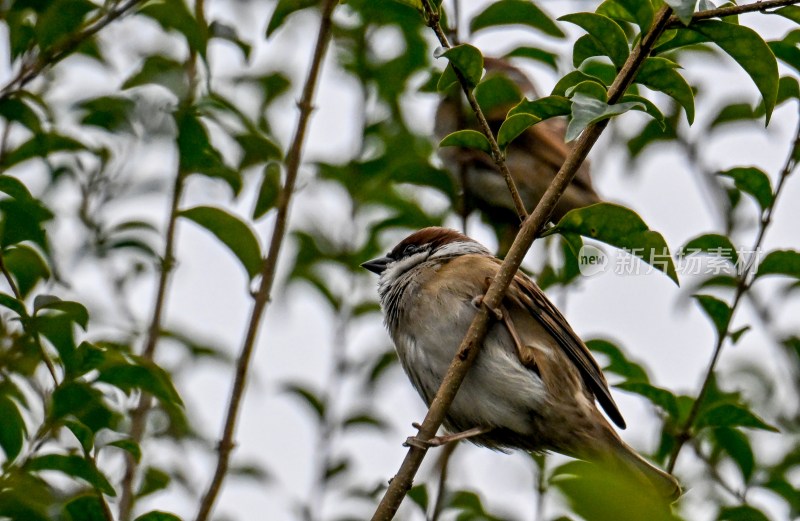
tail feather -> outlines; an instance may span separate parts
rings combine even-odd
[[[672,502],[676,501],[683,492],[677,480],[671,475],[655,466],[618,438],[614,448],[615,459],[624,465],[628,471],[644,479],[651,484],[660,496]]]

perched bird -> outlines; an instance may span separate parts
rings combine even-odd
[[[491,327],[482,348],[462,384],[444,420],[445,428],[455,435],[440,437],[434,444],[466,438],[476,444],[496,449],[521,449],[534,452],[553,451],[621,469],[651,484],[660,496],[674,501],[681,491],[674,477],[656,468],[623,442],[596,406],[595,399],[614,423],[624,429],[625,422],[613,399],[599,365],[566,320],[533,281],[519,271],[514,278],[498,312],[500,317]],[[379,275],[378,290],[387,328],[394,342],[402,366],[426,404],[431,403],[491,281],[502,263],[482,245],[457,231],[437,226],[417,231],[399,243],[388,255],[363,263],[364,268]]]
[[[452,147],[442,147],[439,155],[463,191],[465,210],[478,209],[497,230],[502,250],[506,250],[518,229],[519,221],[505,181],[492,158],[481,151]],[[565,143],[566,122],[562,119],[548,119],[529,128],[510,144],[506,151],[506,163],[527,210],[532,211],[562,165],[570,150],[570,145]],[[521,70],[500,59],[486,57],[485,62],[486,76],[475,92],[489,124],[496,135],[509,110],[524,97],[539,98],[532,83]],[[457,130],[467,129],[480,130],[476,119],[459,90],[453,90],[444,96],[437,109],[435,131],[438,140]],[[552,220],[557,221],[570,210],[600,202],[600,198],[592,187],[588,163],[584,163],[554,209]]]

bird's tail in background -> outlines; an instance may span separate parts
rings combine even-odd
[[[616,442],[613,450],[616,462],[623,465],[627,471],[628,471],[652,484],[659,496],[666,499],[670,502],[676,501],[683,492],[677,480],[671,475],[655,466],[639,454],[624,442],[617,438]]]

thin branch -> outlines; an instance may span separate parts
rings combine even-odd
[[[482,132],[490,144],[492,158],[500,170],[505,180],[512,198],[519,220],[523,221],[527,218],[528,214],[509,170],[505,162],[505,158],[481,109],[468,83],[463,75],[457,68],[453,67],[455,74],[470,105],[478,120]],[[435,32],[439,41],[443,47],[449,49],[451,46],[439,22],[440,18],[440,12],[432,8],[429,0],[422,0],[428,24]]]
[[[473,363],[486,336],[490,323],[489,310],[497,308],[528,250],[541,229],[552,213],[558,200],[564,192],[580,166],[608,123],[607,119],[588,126],[578,138],[564,163],[534,210],[523,223],[501,267],[482,300],[484,304],[472,322],[452,362],[416,436],[423,441],[427,441],[435,435],[469,368]],[[373,516],[372,521],[387,521],[392,519],[406,494],[412,485],[413,479],[427,451],[421,447],[411,446],[398,472],[392,480]],[[634,48],[609,90],[609,104],[618,101],[632,81],[641,65],[664,30],[671,10],[668,6],[664,6],[657,14],[652,28]]]
[[[22,301],[22,296],[18,287],[10,272],[8,270],[4,262],[2,251],[0,251],[0,270],[5,277],[14,295],[17,300]]]
[[[219,493],[228,470],[230,456],[234,446],[234,437],[237,419],[246,384],[249,367],[258,334],[263,313],[270,298],[280,251],[286,231],[290,203],[297,178],[305,135],[309,118],[313,108],[313,99],[322,62],[331,38],[332,13],[339,0],[325,0],[321,8],[321,19],[313,56],[301,99],[298,103],[299,111],[297,126],[286,160],[286,181],[279,195],[277,214],[268,253],[262,265],[260,286],[254,297],[254,302],[245,339],[237,363],[235,379],[231,393],[223,433],[218,445],[218,457],[213,477],[201,501],[196,521],[206,521],[209,517]]]
[[[120,5],[104,14],[99,15],[87,21],[83,27],[75,33],[48,49],[42,50],[32,55],[27,62],[23,63],[17,75],[0,90],[0,100],[4,99],[37,77],[45,70],[54,65],[69,55],[82,44],[112,22],[140,4],[145,0],[128,0]]]
[[[164,248],[153,309],[147,332],[147,337],[141,355],[145,360],[153,360],[162,328],[162,320],[171,274],[175,266],[175,249],[176,231],[180,202],[188,174],[179,167],[174,178],[168,218]],[[119,505],[119,520],[124,521],[130,519],[134,503],[134,485],[138,463],[131,454],[126,453],[125,471],[121,484],[121,493]],[[147,393],[142,393],[131,417],[130,439],[139,445],[144,437],[148,416],[153,404],[153,398]],[[197,83],[197,51],[191,50],[185,64],[186,73],[190,84],[189,93],[178,110],[185,110],[193,104]],[[202,0],[198,0],[195,5],[195,15],[198,20],[204,20],[204,4]]]
[[[759,12],[768,13],[767,9],[776,8],[800,3],[800,0],[760,0],[754,3],[743,5],[737,5],[707,10],[694,13],[690,23],[707,19],[731,16],[753,12]],[[672,16],[669,20],[667,28],[672,28],[685,27],[685,24],[679,20],[678,16]]]
[[[444,509],[447,496],[447,481],[449,466],[453,454],[460,443],[457,441],[445,445],[441,450],[437,466],[439,471],[439,475],[437,493],[431,514],[430,521],[439,521],[441,515]]]
[[[730,316],[726,330],[719,335],[707,370],[700,390],[684,423],[676,436],[677,441],[668,461],[667,472],[672,473],[675,467],[679,455],[685,443],[692,438],[692,428],[702,406],[715,370],[736,311],[740,302],[749,289],[752,282],[749,276],[751,270],[745,268],[740,275],[733,300],[730,309]],[[770,205],[764,210],[759,225],[759,232],[751,251],[755,254],[760,251],[766,232],[771,222],[775,207],[786,181],[797,166],[796,156],[800,146],[800,122],[798,126],[792,146],[782,170]]]

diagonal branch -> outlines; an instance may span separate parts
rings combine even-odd
[[[712,378],[726,340],[729,335],[728,331],[733,320],[734,315],[742,299],[750,289],[752,282],[750,269],[745,269],[740,275],[730,310],[730,316],[726,330],[718,335],[716,344],[700,390],[685,421],[676,436],[677,442],[670,455],[666,471],[672,473],[680,453],[686,442],[692,439],[692,429],[702,407],[706,395],[709,389]],[[793,143],[779,177],[778,183],[775,189],[772,200],[761,216],[758,234],[751,251],[756,253],[760,251],[768,228],[771,223],[777,201],[783,189],[788,178],[798,166],[797,156],[800,149],[800,122],[798,124]]]
[[[505,180],[512,198],[519,220],[523,221],[529,216],[505,161],[504,155],[500,149],[486,118],[477,102],[476,98],[465,77],[457,68],[453,67],[454,72],[470,105],[478,120],[482,132],[490,144],[492,158],[500,170]],[[440,14],[438,10],[433,10],[429,0],[421,0],[430,27],[434,30],[441,45],[447,49],[452,48],[439,22]]]
[[[286,178],[284,186],[279,195],[277,214],[268,253],[263,262],[260,274],[261,282],[258,290],[255,295],[246,335],[237,363],[235,378],[228,407],[222,436],[219,442],[217,464],[211,481],[200,503],[196,521],[207,521],[213,508],[228,470],[230,457],[233,448],[236,423],[244,393],[249,368],[264,311],[270,299],[279,256],[286,230],[290,203],[296,182],[305,135],[309,118],[313,108],[312,104],[322,61],[331,38],[332,13],[339,0],[325,0],[321,8],[322,12],[319,30],[312,60],[301,98],[298,105],[300,111],[294,136],[286,160]]]
[[[524,222],[501,267],[483,299],[484,305],[475,317],[452,362],[417,434],[417,438],[426,442],[435,435],[469,368],[473,363],[484,340],[490,323],[489,309],[497,308],[528,250],[587,155],[607,125],[607,119],[588,126],[580,136],[551,184],[534,210]],[[652,28],[636,45],[609,89],[609,103],[613,104],[622,96],[665,28],[672,10],[666,5],[657,14]],[[411,446],[398,472],[392,480],[373,516],[372,521],[388,521],[392,519],[409,489],[427,451],[421,447]]]
[[[108,25],[145,1],[143,0],[127,0],[108,11],[97,15],[86,22],[81,29],[57,43],[52,47],[31,55],[21,66],[16,76],[0,89],[0,100],[4,99],[23,87],[47,69],[59,62],[70,54],[81,45]]]
[[[768,13],[767,9],[777,8],[800,3],[800,0],[760,0],[756,2],[744,5],[736,5],[701,11],[693,14],[690,23],[702,20],[731,16],[753,12],[761,12]],[[668,28],[676,28],[686,26],[675,16],[671,16],[668,23]]]

